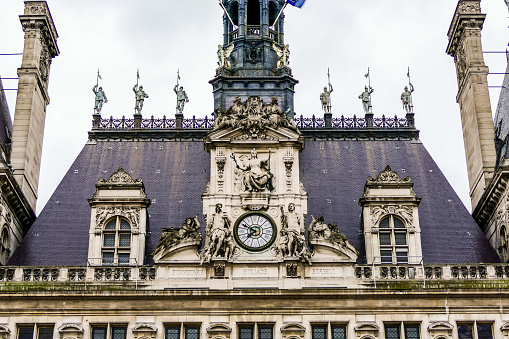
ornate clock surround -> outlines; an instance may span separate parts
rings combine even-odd
[[[266,250],[272,246],[277,237],[277,227],[273,219],[265,213],[253,211],[245,213],[236,220],[233,231],[237,244],[245,250],[252,252],[258,252]]]

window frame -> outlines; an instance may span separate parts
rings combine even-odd
[[[17,324],[16,335],[16,339],[19,339],[20,333],[20,329],[23,328],[31,328],[32,330],[32,339],[39,339],[40,337],[40,330],[42,329],[46,329],[51,328],[51,338],[54,338],[55,334],[55,324],[53,323],[28,323],[24,324]]]
[[[93,335],[94,329],[95,328],[106,328],[106,330],[105,339],[113,339],[113,328],[125,328],[125,339],[127,339],[128,335],[128,330],[129,328],[128,323],[119,322],[121,323],[96,323],[90,324],[90,339],[94,339]]]
[[[102,229],[101,240],[101,264],[109,266],[125,266],[130,265],[131,259],[133,239],[132,226],[128,220],[124,216],[117,215],[110,218],[104,225]],[[129,246],[120,246],[122,235],[124,235],[129,234]],[[113,246],[106,246],[106,235],[112,236],[113,234],[114,242]],[[129,225],[129,229],[121,228],[122,224],[123,220]],[[113,221],[115,221],[115,228],[106,228]],[[127,254],[127,263],[125,260],[125,254]],[[104,255],[108,253],[108,257]]]
[[[457,321],[456,324],[456,330],[457,338],[459,339],[459,332],[460,326],[471,326],[472,333],[471,338],[472,339],[482,339],[484,338],[479,338],[479,325],[490,325],[491,331],[491,338],[489,339],[493,339],[495,338],[494,327],[494,321]]]
[[[311,339],[315,339],[314,336],[314,329],[318,327],[325,327],[325,339],[334,339],[333,332],[333,328],[337,327],[338,328],[344,328],[345,330],[345,334],[344,339],[348,339],[348,322],[318,322],[314,323],[311,323]]]
[[[408,228],[404,221],[396,215],[392,214],[388,214],[381,219],[378,224],[379,239],[378,240],[380,260],[380,264],[409,264],[409,241],[410,243]],[[405,244],[398,244],[398,239],[395,234],[402,234],[405,233]],[[382,244],[382,234],[389,234],[390,244]],[[398,220],[404,227],[395,227],[395,220]],[[382,223],[388,219],[388,227],[381,227]],[[389,252],[391,252],[390,258],[388,255],[383,255],[384,252]],[[398,256],[398,253],[406,253],[406,255]]]
[[[170,327],[179,329],[178,339],[187,339],[187,334],[186,330],[190,328],[198,328],[198,338],[196,339],[201,339],[202,335],[201,330],[202,332],[202,328],[201,323],[163,323],[164,335],[163,333],[164,337],[163,339],[168,339],[167,336],[167,328],[171,328]]]
[[[421,330],[422,323],[413,321],[405,321],[401,322],[384,322],[384,328],[383,332],[384,334],[384,339],[387,339],[387,328],[398,328],[398,339],[414,339],[416,338],[408,338],[407,335],[407,328],[412,327],[416,327],[418,332],[418,337],[417,339],[421,339],[422,333],[422,328]]]
[[[272,331],[272,339],[276,338],[275,337],[275,331],[274,333],[275,323],[265,322],[241,322],[236,324],[237,332],[237,334],[236,338],[239,339],[244,339],[240,337],[240,328],[243,327],[251,327],[252,329],[252,339],[260,339],[260,329],[263,328],[268,328],[270,327]]]

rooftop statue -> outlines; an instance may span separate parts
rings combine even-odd
[[[375,90],[371,87],[365,86],[365,88],[364,92],[359,95],[359,99],[363,100],[362,101],[363,107],[365,113],[370,113],[371,111],[371,95],[374,91]]]
[[[331,84],[329,82],[329,88],[325,87],[324,86],[324,91],[321,95],[320,93],[320,100],[322,104],[322,108],[326,114],[331,112],[331,93],[333,90],[333,88]]]
[[[218,49],[217,53],[219,61],[218,62],[219,66],[222,67],[231,68],[231,64],[229,60],[228,59],[230,56],[235,46],[233,42],[231,45],[227,47],[223,47],[222,45],[218,45]]]
[[[93,91],[95,94],[95,105],[94,109],[97,114],[100,114],[102,109],[103,103],[107,103],[108,101],[105,93],[102,88],[103,87],[98,87],[98,83],[93,87]]]
[[[256,149],[253,149],[249,158],[244,157],[238,162],[233,152],[231,156],[235,163],[237,168],[243,172],[242,183],[242,190],[250,193],[255,192],[274,191],[272,180],[274,176],[270,171],[270,148],[269,151],[269,155],[268,159],[263,160],[258,157]]]
[[[103,80],[102,79],[98,69],[97,76],[97,80],[96,84],[93,88],[93,91],[95,95],[95,105],[94,109],[96,114],[100,114],[102,109],[103,104],[108,102],[106,95],[102,88],[98,86],[99,80],[99,79]]]
[[[177,113],[182,114],[183,112],[184,107],[187,102],[189,102],[189,99],[185,91],[184,91],[182,86],[179,87],[179,83],[180,75],[179,77],[179,72],[178,70],[177,79],[177,83],[174,87],[173,89],[177,96],[177,103],[176,107]]]
[[[312,221],[308,227],[308,237],[311,243],[314,244],[321,241],[325,241],[340,248],[349,250],[354,253],[358,254],[358,252],[348,240],[345,235],[339,232],[338,226],[336,223],[332,224],[326,224],[324,221],[324,217],[320,216],[315,219],[313,215],[311,215]]]
[[[284,66],[288,66],[290,62],[289,60],[290,54],[289,46],[288,44],[283,46],[283,48],[278,47],[274,42],[272,46],[279,58],[279,60],[277,64],[277,68],[283,67]]]
[[[404,87],[404,91],[401,95],[401,98],[403,107],[407,113],[411,113],[413,109],[412,100],[412,93],[414,92],[414,88],[412,84],[411,83],[409,84],[410,88],[407,86]]]
[[[324,91],[320,96],[320,100],[322,104],[322,108],[326,114],[331,112],[331,94],[333,90],[333,88],[330,82],[330,69],[328,69],[328,86],[324,87]]]
[[[133,90],[135,94],[136,100],[135,107],[135,111],[139,114],[141,114],[145,98],[149,97],[147,93],[143,91],[143,86],[138,84],[140,77],[139,74],[139,69],[137,72],[137,84],[133,86]]]

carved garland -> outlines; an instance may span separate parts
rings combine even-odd
[[[375,180],[371,177],[367,177],[367,184],[378,183],[409,183],[410,181],[410,177],[407,177],[403,179],[394,171],[389,167],[391,166],[386,166],[385,170],[380,173]]]
[[[99,178],[98,182],[102,184],[137,184],[142,183],[142,179],[140,178],[139,178],[135,180],[121,167],[117,170],[118,171],[114,173],[106,180],[102,178]]]
[[[129,221],[133,233],[136,234],[139,232],[139,223],[141,211],[141,208],[137,207],[98,207],[96,210],[96,234],[100,234],[104,225],[105,221],[109,219],[114,216],[120,216],[125,218]]]
[[[415,233],[415,227],[413,221],[413,208],[409,206],[397,205],[387,205],[383,206],[374,206],[370,208],[371,226],[371,232],[376,234],[379,230],[378,225],[381,220],[388,215],[394,215],[399,217],[404,220],[409,233]]]

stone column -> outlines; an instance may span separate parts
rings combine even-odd
[[[25,39],[22,64],[18,71],[19,80],[13,127],[11,162],[14,171],[14,175],[24,194],[31,206],[35,210],[37,196],[46,110],[47,105],[49,104],[48,85],[49,72],[52,59],[60,53],[56,41],[58,36],[49,10],[46,1],[25,1],[24,15],[19,16],[25,35]]]
[[[495,137],[487,80],[488,68],[484,62],[481,40],[481,32],[486,15],[481,13],[480,0],[460,0],[448,33],[449,41],[447,53],[454,57],[457,71],[458,87],[457,101],[460,107],[465,150],[467,162],[471,202],[474,210],[482,196],[485,188],[493,177],[496,160],[496,154],[494,141]]]

